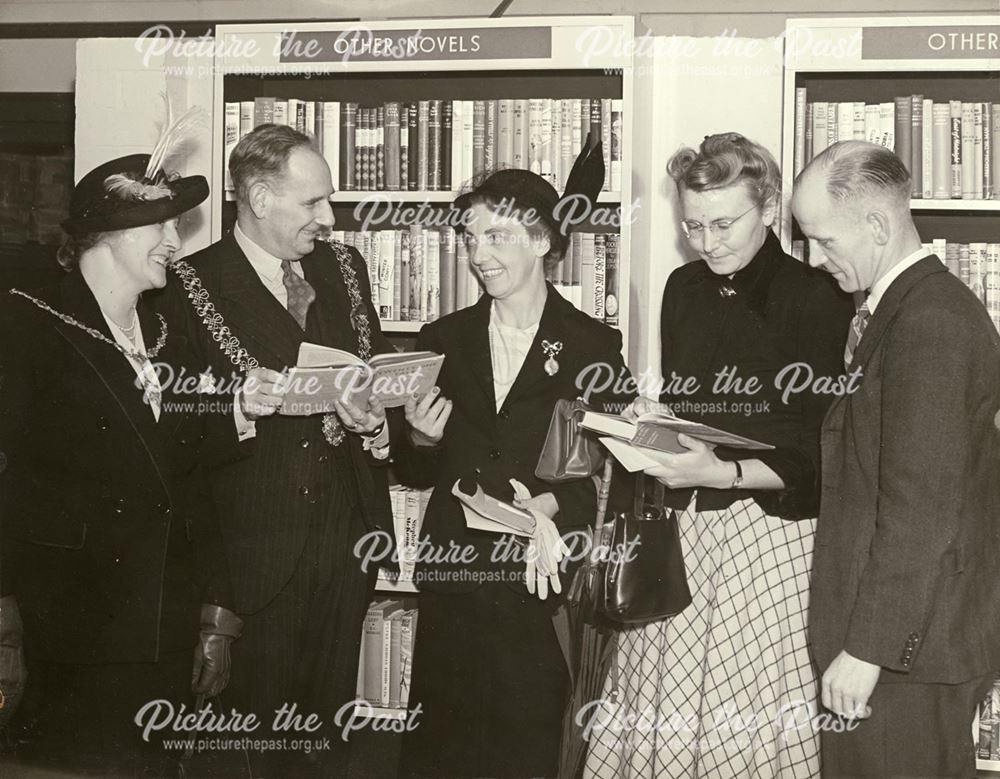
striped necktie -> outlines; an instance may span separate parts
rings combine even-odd
[[[856,350],[864,331],[867,326],[871,316],[866,300],[857,311],[851,322],[844,354],[844,361],[846,369],[849,370]]]
[[[303,330],[305,330],[307,313],[310,305],[316,298],[315,290],[308,282],[292,269],[291,260],[282,260],[281,266],[283,273],[282,280],[287,293],[287,309]]]

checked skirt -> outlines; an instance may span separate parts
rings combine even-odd
[[[625,629],[619,635],[617,663],[606,684],[601,708],[591,711],[592,731],[584,776],[599,779],[756,779],[820,777],[819,735],[811,725],[817,709],[818,685],[807,647],[807,612],[815,520],[789,521],[767,515],[753,500],[743,500],[719,511],[694,512],[694,502],[678,517],[692,602],[682,613],[670,619]]]

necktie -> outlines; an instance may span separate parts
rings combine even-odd
[[[306,326],[306,319],[309,306],[315,300],[316,294],[313,288],[308,282],[292,269],[290,260],[282,260],[281,265],[283,273],[282,280],[287,293],[287,309],[304,331]]]
[[[849,370],[856,350],[865,329],[871,317],[870,311],[866,300],[857,311],[851,322],[844,355],[845,367]]]

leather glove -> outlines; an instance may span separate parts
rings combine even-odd
[[[230,644],[240,636],[243,625],[242,620],[233,612],[223,607],[212,604],[202,604],[200,639],[195,648],[192,676],[192,691],[197,695],[216,696],[224,690],[228,683],[230,675]]]
[[[27,679],[27,672],[23,652],[23,627],[15,596],[11,595],[0,598],[0,731],[4,728],[14,714],[22,697]]]

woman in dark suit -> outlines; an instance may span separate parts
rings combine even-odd
[[[421,591],[410,707],[420,705],[419,726],[405,738],[403,763],[410,775],[433,777],[542,777],[556,774],[560,729],[570,681],[550,617],[560,601],[558,562],[563,551],[560,535],[593,522],[596,510],[595,483],[589,478],[558,485],[542,483],[534,474],[556,400],[583,396],[590,366],[605,366],[617,376],[628,375],[621,356],[622,334],[578,311],[545,281],[545,275],[564,255],[568,239],[552,215],[560,196],[537,174],[503,169],[457,200],[471,264],[485,292],[476,304],[423,327],[417,346],[446,355],[437,393],[407,405],[411,444],[403,457],[412,472],[423,472],[419,483],[435,485],[422,528],[428,551],[416,564]],[[509,479],[519,480],[534,497],[518,503],[531,510],[538,524],[526,555],[506,537],[468,530],[451,486],[461,477],[480,484],[487,494],[510,501],[515,496]],[[604,175],[599,147],[577,170],[592,166],[589,185],[579,185],[593,201]],[[609,393],[587,399],[604,411],[615,399]],[[437,555],[454,551],[445,563]]]
[[[181,247],[177,218],[209,195],[204,177],[169,177],[146,155],[133,155],[109,161],[87,174],[74,189],[60,261],[68,273],[50,290],[4,292],[0,321],[0,446],[6,466],[0,484],[2,555],[0,656],[7,716],[15,706],[14,693],[24,689],[24,699],[11,728],[24,762],[110,774],[168,770],[154,732],[147,742],[133,720],[145,704],[162,699],[176,710],[194,703],[193,693],[214,696],[224,688],[229,674],[228,645],[240,634],[240,621],[231,611],[231,589],[215,526],[195,467],[203,435],[197,382],[181,383],[180,371],[188,366],[186,343],[144,305],[141,293],[165,285],[168,264]]]

